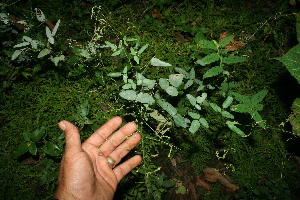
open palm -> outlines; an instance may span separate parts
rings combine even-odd
[[[139,134],[133,134],[137,127],[135,123],[131,122],[118,129],[122,122],[121,117],[114,117],[93,133],[85,142],[81,144],[80,137],[78,130],[74,125],[66,121],[59,122],[59,127],[64,130],[66,142],[65,152],[61,162],[59,177],[59,184],[55,196],[60,200],[68,199],[85,200],[109,200],[113,199],[114,193],[116,191],[117,185],[123,177],[139,164],[142,160],[141,156],[137,155],[118,165],[122,158],[129,153],[128,152],[138,144],[141,138]],[[108,162],[108,158],[116,162],[112,163]]]

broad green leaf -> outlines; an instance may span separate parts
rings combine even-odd
[[[154,111],[150,113],[150,116],[159,122],[163,122],[161,123],[167,122],[166,118],[161,114],[157,112],[159,111],[155,110]]]
[[[229,95],[223,103],[222,106],[224,108],[228,108],[233,101],[233,97],[230,96]]]
[[[223,68],[219,67],[221,66],[216,66],[214,67],[213,67],[206,71],[204,75],[203,74],[203,78],[207,78],[219,75],[220,74],[224,71]]]
[[[128,83],[129,84],[124,84],[122,87],[123,90],[127,90],[132,88],[132,84]]]
[[[30,154],[35,155],[37,154],[37,148],[35,143],[29,143],[28,145],[28,149],[30,153]]]
[[[31,137],[29,131],[24,131],[22,134],[25,141],[27,142],[31,141]]]
[[[51,30],[50,31],[49,27],[46,26],[46,35],[48,39],[51,38],[53,38]]]
[[[139,55],[143,53],[148,47],[150,45],[147,44],[142,47],[141,48],[138,52]]]
[[[213,41],[204,40],[200,40],[195,42],[202,48],[206,48],[210,49],[217,50],[218,47],[217,46]]]
[[[53,156],[59,156],[61,152],[58,146],[52,142],[46,142],[45,149],[45,151],[48,155]]]
[[[139,64],[139,60],[138,56],[135,55],[134,57],[134,61],[138,64]]]
[[[38,45],[39,44],[37,40],[32,40],[30,43],[32,48],[35,49],[37,49]]]
[[[143,93],[141,92],[137,95],[136,100],[137,101],[141,103],[148,104],[152,105],[151,104],[155,103],[155,102],[154,98],[147,93]]]
[[[219,60],[220,58],[220,57],[217,53],[214,53],[210,54],[206,56],[202,59],[200,60],[206,64],[210,64]]]
[[[136,91],[132,90],[123,90],[125,91],[121,91],[119,94],[121,97],[127,100],[136,100],[137,96]]]
[[[189,94],[186,95],[186,96],[191,104],[191,105],[195,106],[196,104],[196,98],[193,96]]]
[[[176,192],[179,194],[185,194],[187,191],[186,187],[182,185],[180,185],[177,190]]]
[[[63,55],[59,55],[61,56],[53,57],[50,58],[51,60],[55,65],[56,66],[57,66],[59,61],[64,61],[65,60],[65,56]]]
[[[197,103],[202,104],[205,100],[207,97],[207,93],[202,93],[200,97],[199,95],[196,99]]]
[[[182,83],[184,75],[182,74],[173,74],[169,75],[169,80],[170,84],[174,86],[174,87],[178,87]]]
[[[233,40],[235,36],[234,35],[230,35],[224,38],[219,42],[219,46],[221,47],[225,47],[227,45]]]
[[[186,89],[193,85],[194,81],[192,80],[188,80],[184,87],[184,89]]]
[[[194,63],[201,65],[201,66],[205,66],[207,64],[203,62],[203,61],[199,59]]]
[[[126,83],[128,82],[128,75],[127,74],[123,74],[123,78],[122,76],[123,80],[123,82]]]
[[[173,66],[171,64],[164,62],[154,57],[150,60],[151,65],[156,66]]]
[[[122,73],[120,72],[115,72],[107,74],[107,76],[112,77],[118,77],[122,76]]]
[[[114,51],[118,50],[117,49],[117,46],[108,41],[105,41],[105,44],[109,47]]]
[[[226,123],[229,128],[234,132],[243,137],[245,137],[246,136],[244,132],[234,125],[239,123],[235,122],[227,121]]]
[[[111,56],[114,56],[112,57],[120,55],[123,49],[121,49],[123,48],[119,49],[112,54]]]
[[[36,8],[35,7],[36,15],[36,16],[38,20],[39,21],[44,23],[46,19],[46,18],[44,14],[40,9]]]
[[[201,106],[197,104],[195,106],[196,109],[201,110]]]
[[[196,120],[200,119],[200,115],[197,113],[192,112],[188,112],[188,115],[194,119],[196,119]]]
[[[260,127],[265,128],[265,124],[263,120],[262,119],[262,118],[258,112],[256,111],[252,113],[251,114],[252,117]]]
[[[52,37],[48,38],[48,41],[50,44],[54,44],[54,38],[51,36]]]
[[[87,117],[89,113],[90,109],[90,104],[88,100],[84,100],[77,108],[77,113],[82,117]]]
[[[11,60],[15,60],[22,52],[21,50],[16,50],[13,54]]]
[[[224,57],[223,59],[223,63],[228,64],[233,64],[237,63],[244,62],[247,60],[245,57],[235,56],[227,56],[229,57]]]
[[[181,68],[177,67],[175,67],[174,70],[179,73],[184,75],[185,78],[188,78],[189,77],[189,73]]]
[[[178,92],[176,88],[172,86],[167,86],[169,87],[165,88],[165,90],[169,95],[173,96],[177,96],[178,94]]]
[[[200,127],[200,122],[197,120],[193,120],[190,126],[189,131],[190,132],[193,134],[197,131],[198,131],[198,130]]]
[[[45,49],[44,49],[41,51],[40,52],[38,55],[38,58],[41,58],[51,53],[51,50],[47,48]]]
[[[247,113],[251,112],[251,110],[248,104],[239,104],[237,105],[232,105],[231,108],[232,111],[243,113]]]
[[[20,43],[14,46],[14,48],[17,48],[26,46],[30,44],[30,42],[24,42]]]
[[[261,91],[251,97],[251,101],[254,103],[258,103],[262,101],[267,94],[268,92],[268,90],[261,90]]]
[[[17,147],[14,152],[14,156],[18,157],[22,155],[27,152],[28,152],[29,148],[28,149],[28,144],[31,144],[27,142],[24,142],[19,145]]]
[[[167,89],[165,88],[169,87],[169,81],[167,79],[161,78],[159,80],[159,84],[162,89]]]
[[[90,54],[87,50],[83,49],[80,49],[80,56],[82,56],[86,58],[90,58],[91,55]]]
[[[200,118],[199,120],[200,124],[206,128],[209,128],[209,125],[205,118]]]
[[[233,119],[234,119],[234,116],[230,113],[227,111],[221,111],[221,115],[226,118]]]
[[[221,112],[221,108],[217,105],[213,103],[210,103],[210,105],[213,109],[215,112]]]
[[[281,57],[277,58],[276,59],[283,63],[291,74],[298,82],[300,85],[300,44],[297,45],[289,50],[286,54]]]
[[[27,42],[32,42],[33,41],[32,38],[31,38],[27,36],[23,36],[23,39]]]
[[[179,114],[178,113],[173,116],[174,122],[176,125],[181,127],[186,128],[187,126],[186,119]]]
[[[296,98],[298,99],[295,99],[291,107],[292,111],[291,115],[289,116],[289,120],[292,126],[292,129],[293,133],[299,137],[300,137],[300,98]]]
[[[137,54],[137,53],[132,46],[131,48],[130,46],[130,54],[134,56]]]
[[[55,36],[56,33],[60,24],[60,18],[55,25],[55,27],[54,27],[52,32],[52,36]]]
[[[189,79],[195,79],[195,72],[194,68],[192,68],[189,73]]]
[[[144,79],[142,83],[142,85],[147,87],[149,89],[153,89],[155,85],[156,81],[155,80],[145,79]]]
[[[178,110],[169,103],[165,101],[161,100],[157,100],[157,102],[166,112],[172,116],[172,117],[176,115],[177,111]]]
[[[45,127],[41,127],[32,132],[31,137],[31,141],[36,142],[40,141],[41,139],[45,134]]]

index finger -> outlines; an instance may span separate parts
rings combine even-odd
[[[122,118],[117,116],[111,119],[94,132],[84,143],[88,143],[94,145],[92,146],[98,147],[103,143],[104,143],[109,136],[115,131],[116,131],[121,124],[122,122]]]

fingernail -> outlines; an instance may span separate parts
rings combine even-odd
[[[61,130],[64,131],[66,129],[66,125],[62,122],[61,121],[58,125]]]

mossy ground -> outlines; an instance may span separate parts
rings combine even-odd
[[[149,49],[144,53],[142,62],[146,62],[154,56],[180,67],[193,66],[192,51],[193,38],[197,34],[190,28],[196,25],[204,28],[202,34],[209,40],[218,40],[220,33],[230,32],[245,43],[245,47],[238,49],[239,55],[248,55],[248,62],[231,67],[232,75],[242,86],[241,93],[252,94],[266,88],[270,91],[263,102],[265,106],[262,115],[268,124],[265,130],[249,125],[249,137],[241,138],[226,130],[219,133],[204,130],[192,136],[183,130],[174,130],[167,134],[176,146],[174,157],[179,165],[171,167],[171,159],[167,157],[169,151],[156,147],[153,153],[160,156],[155,162],[156,166],[161,166],[168,179],[180,179],[185,183],[194,181],[193,176],[198,176],[205,167],[218,167],[236,182],[241,187],[235,194],[226,192],[222,186],[217,183],[211,184],[213,188],[210,194],[202,188],[195,187],[199,199],[265,199],[269,194],[279,200],[282,194],[287,199],[294,199],[300,186],[299,165],[295,157],[300,155],[295,146],[299,145],[299,140],[290,133],[291,127],[286,123],[284,127],[280,126],[288,118],[292,101],[299,96],[299,86],[281,63],[271,58],[280,57],[296,43],[295,21],[292,13],[299,12],[298,8],[290,5],[288,1],[207,1],[115,1],[111,2],[83,1],[66,2],[62,1],[44,1],[8,2],[7,10],[20,18],[34,20],[32,12],[35,7],[41,8],[50,19],[56,21],[59,17],[63,22],[59,34],[61,45],[65,38],[72,38],[84,43],[92,37],[94,21],[89,18],[92,5],[97,4],[102,5],[104,18],[110,24],[101,40],[116,40],[123,37],[139,36],[143,44],[149,43]],[[116,84],[106,77],[101,80],[94,76],[93,72],[109,73],[122,70],[123,66],[122,59],[113,59],[104,51],[100,63],[92,63],[87,72],[77,76],[67,78],[66,74],[73,66],[55,68],[49,60],[49,66],[28,79],[18,76],[8,88],[2,88],[0,97],[1,157],[0,199],[50,199],[55,189],[55,180],[51,181],[57,174],[59,157],[49,157],[56,162],[49,170],[43,162],[24,164],[24,158],[31,158],[28,154],[17,160],[12,154],[22,140],[22,131],[32,131],[42,126],[47,128],[47,140],[59,137],[61,133],[56,125],[60,120],[73,118],[74,123],[80,124],[74,117],[80,104],[88,99],[90,105],[89,118],[94,124],[86,125],[81,129],[82,139],[88,137],[96,128],[115,115],[124,116],[125,120],[131,120],[127,112],[131,108],[126,108],[119,97]],[[176,194],[176,187],[165,194],[165,198],[192,199],[194,194],[189,191],[184,194]],[[147,70],[149,78],[163,75],[172,70],[165,68],[151,68]],[[215,155],[216,151],[224,148],[230,149],[225,159],[218,160]],[[129,192],[124,183],[115,199],[121,199]],[[152,11],[158,7],[163,18],[153,18]],[[210,121],[217,128],[220,120],[217,116]],[[42,178],[46,179],[45,184],[41,185]],[[152,149],[154,143],[145,148]],[[140,189],[141,193],[146,193],[146,189]],[[185,185],[189,190],[192,186]],[[1,80],[6,81],[4,75]],[[161,148],[168,149],[166,145]]]

